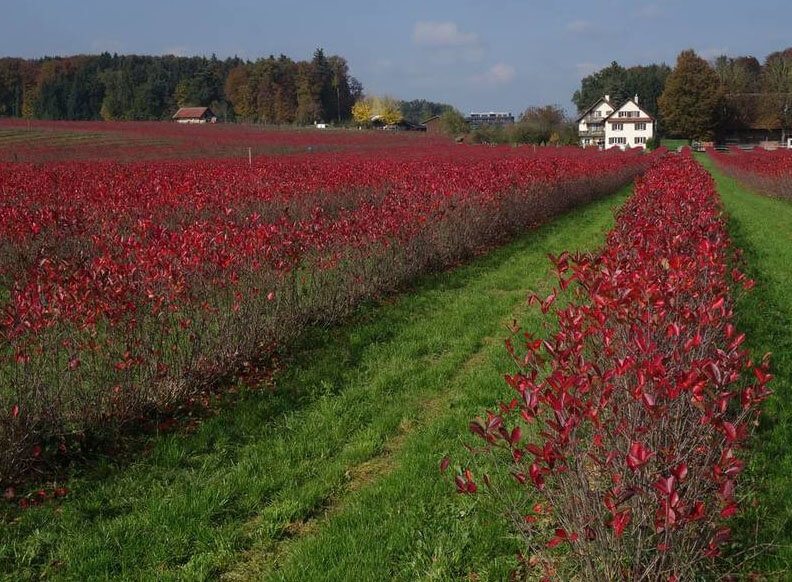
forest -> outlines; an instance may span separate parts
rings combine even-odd
[[[155,56],[103,54],[34,59],[0,58],[0,116],[61,120],[159,120],[168,118],[181,106],[209,106],[222,121],[238,120],[282,124],[344,121],[350,117],[352,104],[363,94],[362,84],[350,74],[347,62],[342,56],[328,55],[319,47],[308,61],[296,61],[284,55],[267,57],[251,61],[238,58]]]

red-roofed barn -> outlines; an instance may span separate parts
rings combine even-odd
[[[215,123],[218,119],[209,107],[182,107],[173,115],[172,119],[178,123]]]

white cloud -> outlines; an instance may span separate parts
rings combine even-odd
[[[471,80],[475,83],[483,83],[491,85],[503,85],[511,83],[514,79],[516,75],[516,69],[511,65],[503,63],[497,63],[489,68],[485,73],[472,77]]]
[[[433,48],[471,47],[475,47],[479,45],[479,36],[475,33],[461,31],[456,23],[452,22],[442,22],[420,21],[415,24],[413,32],[413,40],[416,45]]]
[[[575,33],[579,33],[587,31],[592,28],[592,24],[590,21],[582,20],[576,20],[568,23],[566,27],[568,31]]]

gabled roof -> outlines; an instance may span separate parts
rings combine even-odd
[[[172,119],[195,119],[204,117],[206,115],[213,116],[212,111],[207,107],[182,107],[173,115]]]
[[[578,117],[576,121],[579,122],[594,109],[602,103],[604,102],[613,107],[612,102],[602,97],[587,109]]]
[[[630,118],[619,118],[620,121],[629,122],[641,122],[654,121],[654,118],[650,115],[637,103],[632,99],[628,99],[627,101],[605,118],[605,122],[611,121],[612,116],[613,117],[628,104],[633,104],[640,112],[642,116]]]

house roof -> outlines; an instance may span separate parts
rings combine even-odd
[[[211,110],[207,107],[182,107],[173,115],[172,119],[190,119],[201,118],[207,114],[212,115]]]
[[[576,121],[579,122],[594,109],[603,102],[604,102],[613,107],[612,102],[602,97],[587,109],[578,117]]]
[[[654,118],[650,115],[637,103],[632,99],[628,99],[627,101],[605,118],[606,122],[611,120],[619,111],[623,110],[626,105],[632,104],[641,112],[642,116],[637,118],[618,118],[620,122],[641,122],[654,121]]]

